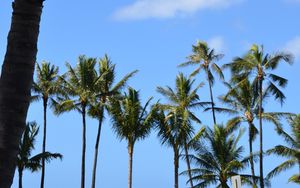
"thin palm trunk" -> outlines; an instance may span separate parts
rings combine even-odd
[[[44,123],[43,136],[43,140],[42,153],[45,153],[46,149],[46,141],[47,125],[47,107],[48,99],[49,98],[45,97],[43,99],[43,107]],[[44,188],[45,169],[45,160],[46,159],[42,158],[42,170],[41,179],[41,183],[40,187],[43,188]]]
[[[12,7],[13,10],[10,30],[7,39],[7,47],[2,69],[0,84],[0,167],[0,188],[10,188],[12,183],[16,167],[16,162],[18,151],[18,145],[25,127],[26,118],[30,99],[30,92],[32,85],[34,66],[36,60],[38,36],[43,5],[43,0],[37,0],[33,1],[25,0],[14,0]]]
[[[252,136],[253,138],[252,131],[252,125],[249,121],[248,123],[249,127],[249,145],[250,161],[250,165],[252,178],[253,188],[257,187],[256,186],[255,175],[254,165],[253,156],[253,147],[252,147],[253,145],[252,140],[253,140]]]
[[[263,188],[264,188],[264,184],[263,167],[263,137],[262,120],[262,78],[260,78],[259,83],[259,98],[260,96],[259,105],[259,129],[260,145],[260,150],[259,154],[260,158],[260,187]]]
[[[209,84],[209,88],[210,94],[211,104],[213,119],[214,124],[216,124],[215,107],[214,109],[214,105],[215,106],[213,97],[212,84],[209,78],[209,76],[207,68],[206,67],[207,80]]]
[[[83,124],[82,141],[82,157],[81,174],[81,188],[84,188],[85,186],[85,161],[86,145],[86,118],[85,120],[86,113],[86,109],[84,108],[86,108],[83,104],[82,111],[82,118]]]
[[[133,145],[129,143],[128,142],[128,146],[129,162],[129,166],[128,171],[129,169],[128,180],[128,188],[132,188],[132,174],[133,158]]]
[[[19,177],[19,188],[22,188],[22,184],[23,170],[22,169],[18,169]]]
[[[97,165],[98,155],[98,151],[100,139],[102,125],[103,117],[103,110],[100,111],[102,111],[100,116],[99,119],[98,131],[96,141],[95,147],[94,162],[93,168],[92,183],[92,188],[95,188],[96,183],[96,179]]]
[[[188,148],[188,144],[186,143],[185,142],[184,148],[185,150],[186,160],[188,171],[189,178],[190,182],[189,180],[191,188],[195,187],[193,185],[193,184],[191,172],[190,161],[188,156],[189,156]]]
[[[179,153],[178,148],[174,148],[174,188],[178,188],[178,177],[179,161]]]
[[[221,185],[222,188],[230,188],[226,182],[222,182]]]

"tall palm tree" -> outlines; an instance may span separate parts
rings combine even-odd
[[[12,184],[16,166],[15,160],[16,162],[18,151],[18,145],[25,127],[26,122],[26,118],[30,100],[30,92],[32,85],[34,69],[34,64],[36,60],[38,37],[43,5],[43,0],[14,0],[12,4],[13,13],[12,14],[10,30],[7,39],[7,48],[1,71],[0,86],[0,154],[0,188],[9,188]]]
[[[192,46],[193,55],[188,56],[189,61],[181,64],[178,66],[181,67],[192,65],[198,65],[198,66],[192,74],[192,75],[196,75],[197,74],[202,70],[204,70],[207,78],[207,82],[209,83],[209,88],[211,103],[213,117],[213,121],[215,125],[216,123],[215,109],[214,106],[215,106],[212,88],[214,81],[215,80],[211,70],[215,71],[215,73],[219,76],[221,80],[224,80],[224,76],[221,69],[221,68],[214,62],[219,60],[225,55],[221,54],[216,54],[215,50],[210,48],[209,47],[206,42],[202,41],[198,41],[197,44]]]
[[[17,164],[19,176],[19,188],[22,188],[22,184],[23,170],[28,169],[32,171],[33,172],[40,170],[42,167],[42,161],[46,161],[48,162],[53,159],[57,158],[62,159],[62,155],[58,153],[43,152],[38,154],[34,156],[31,156],[31,154],[34,149],[34,147],[35,141],[39,131],[39,128],[35,122],[28,122],[26,126],[25,130],[22,136],[21,140],[19,144],[19,152],[17,156]]]
[[[241,78],[235,78],[229,83],[225,83],[229,90],[226,94],[220,97],[221,101],[229,108],[223,108],[215,107],[216,112],[225,112],[235,116],[227,122],[227,129],[236,129],[244,122],[248,124],[249,142],[249,149],[250,161],[251,172],[252,176],[255,177],[253,157],[253,150],[252,144],[258,132],[258,131],[253,123],[255,119],[259,119],[258,110],[259,99],[253,92],[253,86],[248,79],[243,79],[243,82],[239,82]],[[262,112],[262,119],[267,122],[270,122],[275,125],[276,128],[280,128],[281,126],[280,118],[291,115],[290,113],[278,112]],[[253,179],[252,183],[254,187],[256,187],[256,183],[254,178]],[[263,101],[266,96],[267,98],[266,92],[263,96]],[[240,83],[236,86],[236,82]]]
[[[114,85],[115,79],[115,64],[112,64],[112,62],[106,54],[104,57],[99,60],[99,64],[98,77],[103,78],[97,82],[95,87],[96,87],[95,91],[96,95],[95,101],[91,105],[89,110],[89,114],[93,117],[98,119],[99,125],[98,123],[98,128],[95,146],[94,163],[93,167],[92,184],[92,188],[95,188],[96,184],[96,175],[98,155],[98,151],[100,139],[102,124],[104,117],[104,113],[106,109],[107,104],[110,100],[110,99],[114,98],[119,94],[121,89],[126,85],[126,82],[138,71],[134,71],[128,74],[115,84]]]
[[[242,179],[242,183],[252,184],[252,175],[239,174],[239,172],[245,168],[247,164],[249,159],[247,158],[242,159],[243,147],[237,145],[243,131],[239,132],[238,136],[234,136],[232,132],[225,127],[220,125],[215,125],[213,130],[207,126],[205,134],[202,137],[203,140],[198,141],[198,143],[194,144],[194,148],[197,154],[189,156],[190,160],[197,166],[196,168],[191,170],[193,177],[189,181],[193,180],[198,183],[194,186],[199,188],[206,187],[212,185],[219,184],[215,187],[226,188],[230,188],[227,182],[229,178],[236,175],[240,175]],[[187,172],[183,172],[182,174],[187,174]]]
[[[43,114],[44,120],[43,135],[43,139],[42,152],[43,154],[46,150],[46,146],[47,126],[47,109],[49,98],[50,98],[57,94],[59,87],[59,85],[57,81],[59,68],[47,62],[41,62],[41,67],[38,63],[36,67],[37,75],[37,81],[33,83],[33,91],[38,94],[32,97],[36,98],[44,100],[43,101]],[[40,187],[42,188],[44,187],[45,169],[45,161],[46,160],[42,159],[42,166],[41,183]]]
[[[176,111],[177,114],[181,116],[182,120],[182,125],[180,126],[186,127],[184,126],[189,126],[190,121],[193,121],[197,123],[201,123],[201,122],[195,115],[191,110],[200,107],[202,107],[208,104],[207,102],[200,102],[200,99],[197,93],[198,89],[203,85],[202,83],[197,86],[193,89],[193,85],[195,81],[191,78],[192,77],[188,78],[181,73],[180,72],[176,78],[176,86],[175,90],[174,90],[169,87],[164,88],[162,87],[157,87],[157,91],[165,97],[167,98],[170,103],[170,104],[163,105],[164,108],[170,111]],[[185,154],[187,157],[188,153],[188,143],[190,138],[186,138],[184,142],[184,146]],[[185,158],[187,163],[188,171],[190,171],[190,163],[188,157]],[[192,188],[193,188],[193,183],[194,182],[190,181],[190,184]],[[190,178],[191,178],[191,174],[189,173]]]
[[[128,93],[125,94],[124,98],[120,100],[116,100],[112,102],[109,111],[112,117],[113,129],[117,135],[121,140],[125,139],[127,141],[129,158],[129,165],[128,184],[128,188],[132,188],[132,172],[133,156],[134,146],[136,141],[144,139],[145,137],[149,135],[153,124],[153,120],[154,108],[152,108],[148,114],[146,110],[152,98],[148,99],[144,107],[141,105],[141,101],[139,96],[139,92],[132,88],[128,88]]]
[[[269,179],[284,171],[293,167],[294,166],[298,165],[299,173],[294,175],[290,177],[288,181],[291,182],[296,183],[300,185],[300,116],[299,114],[295,116],[290,118],[290,125],[292,129],[292,133],[291,135],[287,133],[283,130],[282,129],[278,129],[278,131],[279,135],[283,137],[285,141],[288,146],[280,145],[275,146],[274,148],[267,151],[267,154],[273,154],[287,158],[289,159],[279,165],[270,172],[267,176],[268,180]]]
[[[172,147],[174,154],[174,187],[177,188],[179,187],[178,182],[178,171],[179,165],[180,149],[184,146],[186,139],[192,137],[193,127],[189,125],[190,126],[182,126],[182,121],[183,121],[179,114],[176,113],[176,111],[167,112],[167,114],[163,109],[160,104],[158,105],[159,109],[155,115],[156,128],[158,132],[157,134],[161,141],[162,145],[165,145],[169,147]]]
[[[96,79],[97,75],[95,70],[96,58],[88,58],[85,56],[79,56],[78,63],[75,68],[72,68],[70,64],[66,64],[68,70],[63,76],[59,77],[59,81],[61,85],[63,91],[65,91],[63,97],[58,97],[57,101],[52,100],[54,108],[54,112],[59,115],[59,114],[73,110],[74,110],[80,113],[82,117],[82,150],[81,173],[81,188],[85,188],[85,164],[86,142],[86,120],[87,110],[92,101],[94,97],[95,91],[95,85],[98,80]]]
[[[238,75],[238,77],[242,76],[247,77],[253,76],[255,85],[254,89],[254,93],[259,96],[259,127],[260,149],[260,187],[264,188],[263,169],[263,140],[262,117],[263,111],[262,107],[263,97],[263,85],[265,82],[266,91],[274,96],[278,100],[283,104],[285,97],[284,93],[280,89],[279,87],[286,87],[288,80],[284,78],[272,73],[278,66],[280,62],[284,61],[290,64],[293,62],[293,58],[291,54],[280,52],[270,55],[264,53],[263,46],[259,46],[254,44],[249,51],[244,57],[238,57],[234,59],[232,63],[226,64],[224,66],[225,68],[228,67],[230,68],[234,76]]]

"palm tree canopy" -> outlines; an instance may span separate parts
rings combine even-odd
[[[82,55],[78,59],[78,63],[74,69],[69,63],[66,63],[68,70],[63,76],[59,77],[59,81],[61,85],[64,92],[63,97],[58,97],[58,101],[53,101],[55,109],[54,112],[57,114],[68,111],[72,110],[76,110],[81,112],[81,106],[88,106],[94,97],[96,86],[95,88],[96,83],[102,78],[96,76],[98,75],[95,70],[96,60],[95,58],[88,58]]]
[[[58,77],[59,68],[57,66],[53,65],[52,65],[48,62],[43,61],[41,64],[41,67],[38,63],[36,66],[37,77],[36,82],[33,83],[33,87],[32,90],[39,95],[36,95],[32,96],[33,101],[34,100],[37,100],[43,97],[43,98],[47,98],[52,96],[58,92],[59,90],[59,85],[57,81]]]
[[[284,102],[285,96],[279,87],[286,87],[288,80],[284,78],[272,73],[273,70],[277,68],[280,62],[286,62],[289,64],[293,64],[293,58],[292,54],[282,52],[278,52],[273,54],[265,54],[263,46],[259,46],[254,43],[248,53],[242,57],[238,57],[234,59],[232,63],[230,63],[223,65],[223,68],[230,68],[234,75],[239,75],[244,77],[248,77],[253,76],[256,88],[255,86],[256,93],[258,93],[259,80],[267,80],[266,86],[266,90],[273,95],[275,99],[279,100],[281,104]]]
[[[216,187],[224,187],[228,179],[232,176],[236,175],[245,168],[247,163],[249,159],[247,158],[242,159],[243,146],[238,146],[238,142],[244,131],[240,130],[239,134],[235,136],[232,131],[221,125],[215,125],[213,130],[207,126],[205,133],[202,138],[198,143],[199,144],[194,144],[196,155],[190,155],[189,157],[192,163],[193,163],[198,167],[191,170],[192,174],[192,180],[199,183],[194,187],[206,187],[210,185],[220,184]],[[240,174],[242,178],[243,183],[251,184],[250,178],[253,178],[249,175]],[[183,174],[187,174],[186,170]]]
[[[21,140],[19,144],[19,153],[17,157],[17,165],[19,169],[28,169],[32,171],[36,171],[40,169],[42,166],[41,162],[43,158],[48,162],[50,162],[50,160],[55,159],[57,158],[62,159],[62,155],[58,153],[52,153],[48,152],[40,153],[34,156],[31,156],[32,151],[36,148],[34,146],[36,139],[37,134],[38,136],[39,128],[35,122],[28,122],[26,126],[25,130],[22,136]]]
[[[214,82],[214,77],[211,71],[211,69],[219,76],[221,80],[224,80],[224,76],[221,69],[215,62],[221,59],[225,55],[221,54],[217,54],[214,49],[209,48],[208,44],[206,42],[202,41],[198,41],[197,44],[192,46],[192,50],[193,54],[189,56],[188,57],[188,61],[179,65],[181,67],[187,66],[190,65],[196,65],[200,66],[191,74],[193,75],[197,74],[202,70],[203,70],[207,71],[208,81],[213,84]]]
[[[116,83],[115,82],[115,78],[116,74],[115,69],[116,65],[112,63],[112,62],[106,53],[103,58],[100,59],[98,63],[99,67],[96,78],[97,77],[98,78],[96,82],[95,83],[95,97],[93,101],[93,105],[91,105],[89,109],[89,113],[92,117],[99,118],[99,116],[103,116],[103,108],[105,104],[111,97],[115,97],[120,94],[120,90],[124,88],[125,87],[128,80],[136,73],[137,73],[137,70],[134,71],[124,76],[121,80]]]
[[[128,91],[121,100],[116,100],[112,101],[109,108],[109,112],[112,118],[113,129],[118,137],[122,140],[122,139],[126,139],[129,143],[133,145],[138,140],[144,139],[145,137],[149,135],[152,127],[153,121],[154,108],[151,109],[149,113],[147,113],[147,108],[152,98],[148,99],[148,100],[144,106],[141,105],[141,101],[140,99],[139,92],[132,88],[128,88]]]
[[[289,120],[291,126],[292,134],[290,134],[286,133],[283,129],[278,129],[278,134],[283,137],[285,141],[288,146],[280,145],[275,146],[274,148],[267,151],[267,154],[273,154],[287,158],[289,159],[287,160],[272,170],[267,176],[267,178],[271,178],[288,169],[289,169],[297,164],[300,169],[300,116],[299,114],[295,116],[291,116]],[[300,174],[298,173],[289,178],[289,182],[292,182],[300,184]]]

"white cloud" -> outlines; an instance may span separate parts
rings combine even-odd
[[[217,51],[215,52],[223,52],[225,49],[225,44],[224,40],[221,36],[218,36],[214,37],[208,40],[208,42],[207,42],[210,48],[213,48]]]
[[[300,58],[300,36],[297,36],[291,40],[287,42],[284,48],[284,50],[289,52],[293,54],[295,57],[296,58]]]
[[[138,20],[150,18],[170,18],[175,16],[179,14],[190,14],[203,9],[216,8],[222,8],[227,7],[237,2],[242,0],[137,0],[131,4],[121,8],[114,13],[113,17],[118,20]]]

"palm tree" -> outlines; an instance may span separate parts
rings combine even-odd
[[[14,0],[12,6],[12,10],[13,8],[10,30],[7,39],[7,48],[1,71],[0,86],[0,144],[0,188],[9,188],[12,184],[16,166],[16,160],[18,152],[18,145],[25,127],[26,122],[26,118],[30,100],[30,92],[32,84],[34,69],[34,64],[36,60],[38,35],[43,5],[43,0]]]
[[[290,118],[290,123],[292,130],[292,135],[291,135],[287,133],[283,130],[282,129],[278,129],[278,131],[279,135],[283,137],[288,146],[280,145],[275,146],[274,148],[267,151],[267,154],[276,154],[274,155],[285,157],[289,159],[287,160],[272,170],[267,176],[268,180],[269,179],[284,171],[293,167],[294,166],[298,165],[299,173],[294,175],[289,178],[289,182],[293,182],[299,184],[300,184],[300,116],[299,114],[295,116]]]
[[[81,188],[85,188],[85,164],[86,142],[86,116],[88,107],[91,103],[92,99],[94,99],[95,91],[94,92],[96,82],[101,78],[96,79],[97,75],[95,70],[96,58],[88,58],[85,56],[79,56],[77,66],[73,69],[70,64],[66,64],[68,71],[63,76],[59,77],[59,81],[61,84],[62,90],[65,91],[63,97],[58,97],[57,101],[52,100],[55,111],[54,112],[59,115],[59,114],[73,110],[74,110],[80,113],[82,117],[82,150],[81,173]]]
[[[200,99],[197,93],[198,89],[203,85],[202,83],[195,87],[195,89],[192,88],[195,81],[190,78],[185,77],[182,73],[178,73],[180,74],[176,77],[176,86],[175,91],[169,87],[164,88],[162,87],[157,87],[157,91],[165,97],[167,98],[170,103],[171,104],[164,105],[162,106],[166,109],[170,111],[176,111],[176,112],[182,119],[182,125],[180,126],[186,127],[184,126],[189,126],[190,121],[193,121],[197,123],[201,123],[201,122],[194,114],[191,110],[198,107],[202,107],[209,103],[205,102],[200,102]],[[188,153],[188,146],[189,138],[186,138],[184,142],[184,146],[185,154],[187,157]],[[186,159],[188,170],[189,171],[190,171],[190,163],[188,158],[186,157]],[[190,181],[190,184],[192,188],[193,188],[193,183],[194,182]],[[189,177],[191,178],[191,174],[189,172]]]
[[[32,151],[34,150],[34,146],[36,138],[38,134],[39,128],[35,122],[28,122],[26,126],[25,130],[22,136],[21,140],[19,144],[19,152],[17,156],[17,164],[19,176],[19,188],[22,188],[22,184],[23,170],[28,169],[32,171],[33,172],[40,170],[42,167],[42,161],[45,161],[50,162],[50,160],[55,159],[57,158],[62,159],[62,155],[58,153],[43,152],[38,154],[34,156],[31,156]]]
[[[132,174],[133,154],[135,142],[143,139],[150,134],[151,129],[153,124],[153,116],[155,108],[152,108],[149,113],[145,112],[152,98],[148,99],[145,105],[146,106],[142,106],[140,101],[139,92],[132,88],[128,88],[128,93],[125,94],[124,98],[120,100],[116,100],[112,102],[109,111],[112,117],[113,129],[117,135],[121,140],[125,139],[128,145],[129,165],[128,188],[132,188]]]
[[[95,146],[95,150],[93,170],[92,181],[92,188],[95,188],[96,184],[96,175],[98,155],[98,151],[100,139],[102,124],[104,117],[104,112],[106,109],[107,103],[110,99],[114,98],[118,95],[120,91],[126,84],[126,82],[138,71],[134,71],[128,74],[124,77],[117,83],[113,85],[115,81],[115,63],[114,65],[106,54],[99,62],[99,69],[98,74],[102,79],[98,81],[96,87],[95,92],[97,95],[93,104],[90,106],[89,113],[92,117],[97,118],[99,123],[98,128]]]
[[[38,94],[37,95],[32,97],[40,99],[41,97],[43,101],[43,115],[44,119],[43,136],[43,141],[42,152],[43,154],[46,150],[46,145],[47,125],[47,109],[49,98],[53,97],[58,91],[59,86],[57,81],[59,68],[47,62],[42,62],[41,67],[40,67],[38,63],[36,67],[37,69],[37,81],[33,83],[33,91]],[[42,167],[41,184],[41,188],[45,187],[44,186],[45,170],[45,161],[46,160],[42,159]]]
[[[263,169],[263,142],[262,117],[263,111],[262,107],[263,97],[263,83],[267,82],[265,87],[267,92],[272,94],[275,98],[275,99],[279,100],[281,104],[283,104],[285,97],[284,93],[278,87],[286,87],[288,80],[272,73],[278,66],[281,61],[291,64],[293,59],[291,54],[280,52],[271,55],[267,54],[264,54],[263,46],[258,46],[254,44],[249,51],[244,57],[238,57],[234,59],[232,63],[226,64],[225,63],[224,68],[229,67],[234,75],[234,78],[237,74],[239,78],[240,76],[247,77],[254,76],[254,81],[255,85],[254,89],[254,93],[259,96],[259,109],[258,107],[259,115],[259,127],[260,149],[260,187],[264,188]]]
[[[237,146],[239,140],[242,135],[243,131],[240,130],[239,134],[235,137],[231,130],[229,130],[225,127],[220,125],[215,125],[213,130],[208,127],[207,126],[205,134],[201,137],[205,140],[201,140],[194,144],[194,148],[197,154],[189,156],[190,160],[198,167],[191,170],[193,177],[189,181],[193,180],[198,183],[194,187],[203,188],[212,185],[219,184],[215,187],[226,188],[230,188],[227,182],[229,178],[236,175],[240,175],[242,179],[242,183],[252,184],[251,180],[252,176],[251,175],[239,174],[239,172],[245,168],[247,164],[249,159],[247,158],[242,159],[243,146]],[[187,174],[187,172],[183,172],[182,174]]]
[[[179,160],[180,154],[179,152],[182,147],[186,142],[186,138],[191,138],[193,130],[193,127],[188,124],[190,126],[182,126],[182,121],[183,121],[179,114],[176,113],[176,111],[173,111],[166,113],[164,111],[160,104],[158,105],[159,109],[155,115],[156,128],[158,132],[158,134],[157,134],[161,141],[162,145],[165,145],[169,147],[172,147],[174,154],[174,187],[177,188],[179,187],[178,182],[178,176]]]
[[[197,44],[192,46],[193,55],[188,56],[189,61],[181,64],[178,66],[182,67],[190,65],[198,65],[198,67],[192,74],[192,75],[196,75],[197,74],[202,70],[204,70],[206,74],[207,80],[209,84],[209,88],[211,103],[213,117],[213,121],[215,125],[216,123],[215,109],[214,106],[215,106],[212,88],[215,79],[211,71],[212,69],[219,76],[221,80],[224,80],[224,76],[221,69],[221,68],[214,62],[219,60],[225,55],[221,54],[216,54],[214,49],[210,49],[207,44],[207,43],[202,41],[198,41]]]

